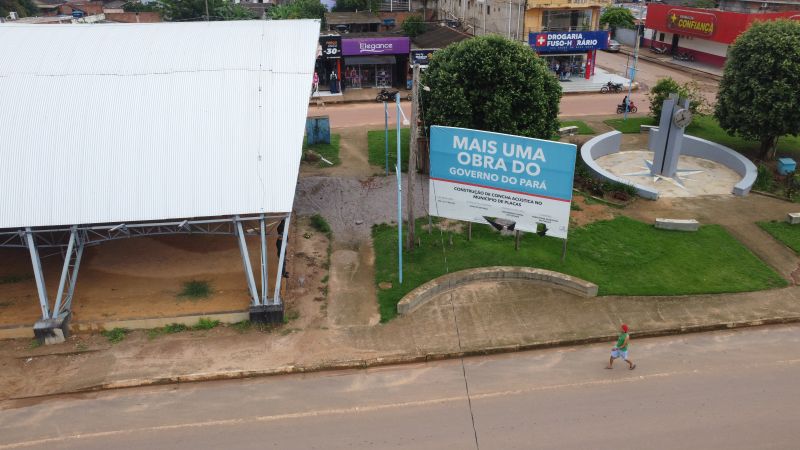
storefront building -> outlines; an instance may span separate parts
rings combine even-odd
[[[316,88],[320,91],[331,91],[331,93],[337,93],[341,91],[341,83],[342,67],[341,63],[342,59],[342,38],[338,35],[320,35],[315,70],[319,82]]]
[[[599,29],[599,20],[601,9],[612,4],[612,0],[584,0],[580,1],[568,0],[529,0],[526,4],[524,23],[529,45],[545,60],[552,71],[562,80],[580,77],[590,79],[594,72],[594,64],[596,57],[596,50],[607,47],[608,33]],[[597,40],[595,44],[586,44]]]
[[[651,48],[665,48],[671,53],[689,53],[696,61],[719,67],[724,66],[730,44],[756,21],[771,20],[782,18],[800,19],[800,11],[788,11],[773,13],[760,13],[756,14],[674,6],[649,3],[647,17],[645,22],[644,45]]]
[[[560,32],[549,32],[529,33],[529,44],[534,51],[545,60],[548,66],[558,77],[562,82],[578,77],[590,79],[594,73],[597,50],[607,49],[610,34],[606,31],[562,31]]]
[[[342,50],[344,58],[344,73],[342,74],[344,83],[347,88],[367,88],[404,87],[406,82],[410,44],[410,39],[406,37],[359,37],[342,39]]]

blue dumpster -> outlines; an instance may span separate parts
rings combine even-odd
[[[779,175],[786,175],[795,172],[796,168],[796,163],[794,159],[790,158],[778,158],[778,167],[777,167]]]
[[[330,144],[330,127],[329,116],[315,116],[313,117],[307,117],[306,132],[307,144],[310,145],[321,143]]]

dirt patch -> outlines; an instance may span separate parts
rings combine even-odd
[[[441,219],[438,223],[433,225],[434,229],[440,229],[446,232],[460,233],[464,232],[467,225],[465,222],[456,220],[446,219]],[[430,226],[428,224],[424,224],[421,228],[426,232],[430,230]]]
[[[573,209],[570,214],[570,221],[573,226],[583,226],[597,221],[613,219],[617,214],[617,210],[605,204],[591,200],[587,200],[583,195],[575,195],[573,198],[573,203],[578,205],[579,209]]]
[[[138,238],[108,242],[85,249],[73,304],[73,321],[82,322],[173,316],[228,311],[246,311],[250,303],[240,252],[235,237],[194,235]],[[308,289],[314,291],[314,297],[319,295],[319,287],[310,287],[327,275],[328,237],[311,229],[305,218],[293,222],[286,263],[290,278],[283,283],[282,291],[288,307],[296,309],[300,318],[315,316],[301,304]],[[30,326],[42,316],[28,251],[3,248],[0,252],[0,279],[15,280],[3,284],[0,293],[0,325],[19,325]],[[52,308],[62,265],[60,253],[48,257],[42,253],[46,285]],[[180,296],[184,283],[192,280],[205,281],[210,285],[211,294],[208,298],[193,299]],[[267,244],[270,298],[273,296],[277,266],[276,239],[270,238]],[[260,241],[254,237],[247,239],[251,262],[259,289]],[[312,302],[318,314],[320,304]],[[308,232],[309,239],[302,237]]]

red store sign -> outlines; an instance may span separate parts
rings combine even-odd
[[[800,18],[800,11],[792,11],[776,13],[765,13],[753,14],[692,8],[686,7],[679,8],[669,5],[649,3],[646,17],[645,26],[650,29],[687,36],[691,36],[727,44],[731,43],[742,33],[748,29],[753,22],[761,20],[773,20],[783,18],[796,19]]]
[[[713,35],[716,30],[716,16],[710,13],[700,12],[682,9],[670,9],[667,14],[667,28],[679,34],[686,34],[709,37]]]

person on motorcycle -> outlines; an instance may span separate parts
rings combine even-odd
[[[622,109],[621,110],[630,112],[631,110],[634,106],[633,100],[629,100],[628,96],[626,95],[623,100],[623,101],[619,106],[618,104],[618,109]]]

